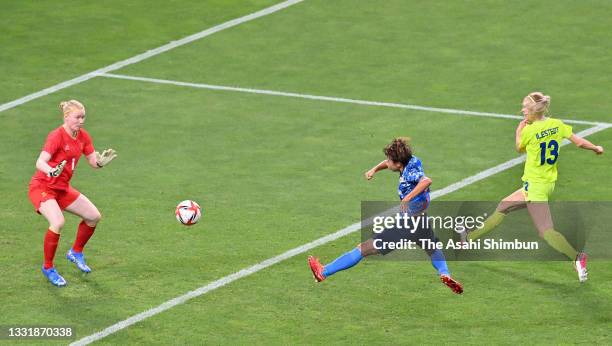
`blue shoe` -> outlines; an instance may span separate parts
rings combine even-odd
[[[52,267],[48,269],[44,269],[44,265],[42,268],[42,272],[47,278],[49,282],[56,286],[61,287],[66,286],[67,283],[65,279],[60,275],[59,275],[54,267]]]
[[[90,267],[87,266],[83,253],[74,252],[71,248],[67,253],[66,256],[67,259],[76,265],[78,269],[85,273],[90,273],[91,271]]]

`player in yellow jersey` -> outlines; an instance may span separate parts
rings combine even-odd
[[[591,150],[598,155],[603,154],[604,150],[601,146],[597,146],[585,139],[573,134],[571,126],[565,124],[560,120],[546,116],[550,101],[550,96],[537,92],[532,92],[523,99],[522,106],[522,111],[524,118],[517,127],[515,140],[517,152],[526,152],[527,156],[522,180],[524,186],[502,200],[494,212],[485,222],[483,227],[472,231],[467,234],[467,238],[473,240],[484,236],[500,224],[507,213],[526,207],[541,237],[553,248],[569,257],[574,263],[580,282],[586,281],[587,277],[586,263],[587,257],[585,253],[577,251],[566,239],[562,234],[554,230],[553,222],[549,208],[548,201],[554,189],[557,178],[557,167],[562,141],[568,139],[580,148]]]

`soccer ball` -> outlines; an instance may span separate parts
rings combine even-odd
[[[197,202],[190,200],[185,200],[178,204],[175,211],[175,215],[178,221],[185,225],[189,226],[193,225],[197,223],[201,216],[201,208]]]

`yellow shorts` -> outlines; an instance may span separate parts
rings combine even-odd
[[[554,190],[555,186],[554,182],[549,183],[545,182],[533,182],[523,181],[523,193],[526,201],[533,202],[547,202],[552,194]]]

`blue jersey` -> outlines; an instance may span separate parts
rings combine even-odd
[[[421,161],[417,157],[413,156],[409,161],[402,171],[399,179],[398,192],[400,200],[402,200],[414,189],[421,179],[425,176]],[[429,188],[427,188],[409,202],[409,210],[410,214],[424,211],[428,206],[430,198],[429,194],[430,192]]]

